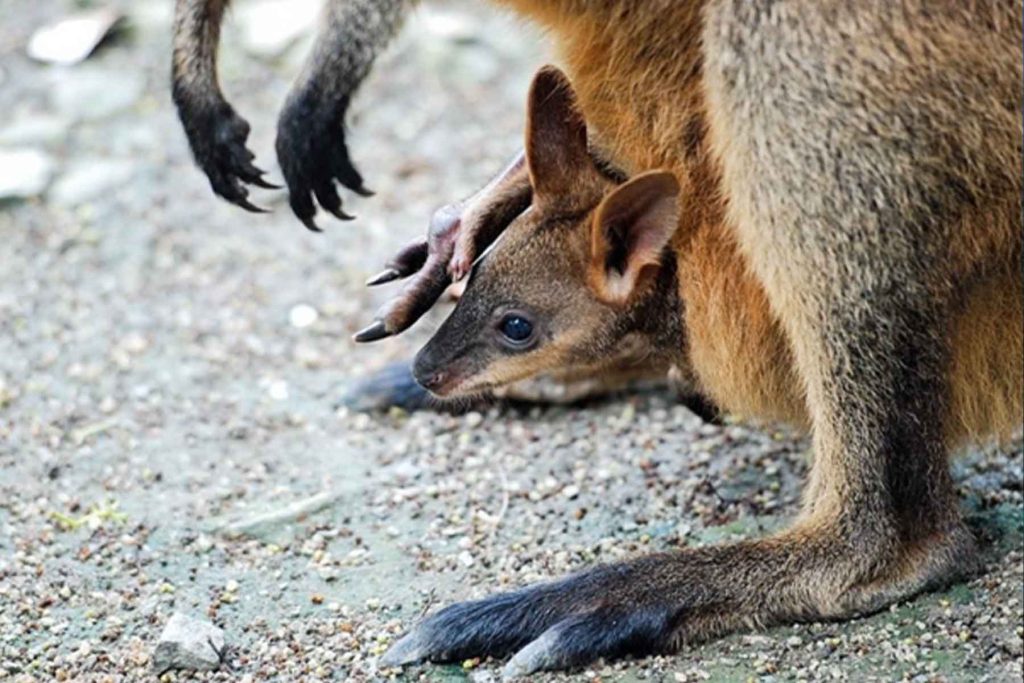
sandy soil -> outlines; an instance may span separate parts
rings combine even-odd
[[[432,208],[472,191],[517,148],[528,77],[547,58],[537,36],[476,3],[426,4],[361,94],[351,118],[353,153],[377,197],[347,201],[360,220],[346,224],[324,220],[326,235],[310,235],[289,215],[280,193],[260,192],[255,199],[276,209],[270,216],[250,216],[215,199],[191,162],[167,95],[170,0],[121,1],[132,28],[85,63],[71,68],[46,67],[23,56],[31,31],[74,7],[71,2],[0,0],[0,151],[31,150],[52,161],[54,174],[41,198],[0,203],[0,629],[0,681],[152,681],[151,654],[163,625],[178,610],[209,619],[225,629],[233,670],[194,676],[200,680],[495,680],[499,668],[490,662],[381,671],[376,658],[425,609],[647,550],[757,535],[795,512],[808,444],[784,430],[705,425],[665,393],[643,393],[571,408],[490,406],[458,416],[429,413],[359,414],[334,407],[348,382],[412,353],[445,313],[440,310],[403,338],[360,348],[349,340],[387,295],[361,286],[396,246],[421,233]],[[737,636],[671,657],[593,665],[589,670],[535,680],[666,681],[828,680],[1011,681],[1022,676],[1022,449],[1019,440],[1005,448],[973,451],[954,465],[966,509],[985,546],[986,573],[970,582],[846,624],[808,624]],[[246,38],[244,1],[226,35],[222,78],[235,105],[253,123],[252,147],[270,168],[275,115],[309,40],[272,55]]]

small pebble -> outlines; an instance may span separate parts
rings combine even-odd
[[[21,149],[17,150],[0,150],[0,200],[29,198],[43,193],[51,179],[54,165],[52,159],[44,152],[34,149]]]
[[[180,669],[202,671],[216,670],[221,666],[225,642],[223,630],[204,620],[193,618],[177,611],[168,621],[161,635],[152,658],[154,671],[161,672],[170,669]]]
[[[289,321],[292,326],[298,329],[306,328],[314,324],[319,317],[318,311],[313,307],[307,304],[299,304],[292,307],[289,312]]]

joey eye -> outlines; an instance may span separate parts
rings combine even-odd
[[[499,330],[506,340],[510,342],[514,345],[521,345],[528,341],[533,335],[533,324],[521,314],[513,313],[505,316],[501,321],[499,325]]]

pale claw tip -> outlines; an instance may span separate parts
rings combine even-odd
[[[381,657],[379,661],[383,666],[392,667],[398,667],[418,662],[424,658],[425,654],[422,650],[414,630],[401,638],[390,647]]]

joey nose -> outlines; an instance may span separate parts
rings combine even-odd
[[[436,392],[444,385],[447,379],[447,373],[440,370],[429,372],[414,372],[414,377],[419,384],[429,391]]]
[[[427,353],[427,349],[423,348],[417,355],[413,362],[412,373],[415,380],[418,384],[429,391],[434,392],[443,382],[445,373],[439,368],[437,363],[431,361]]]

